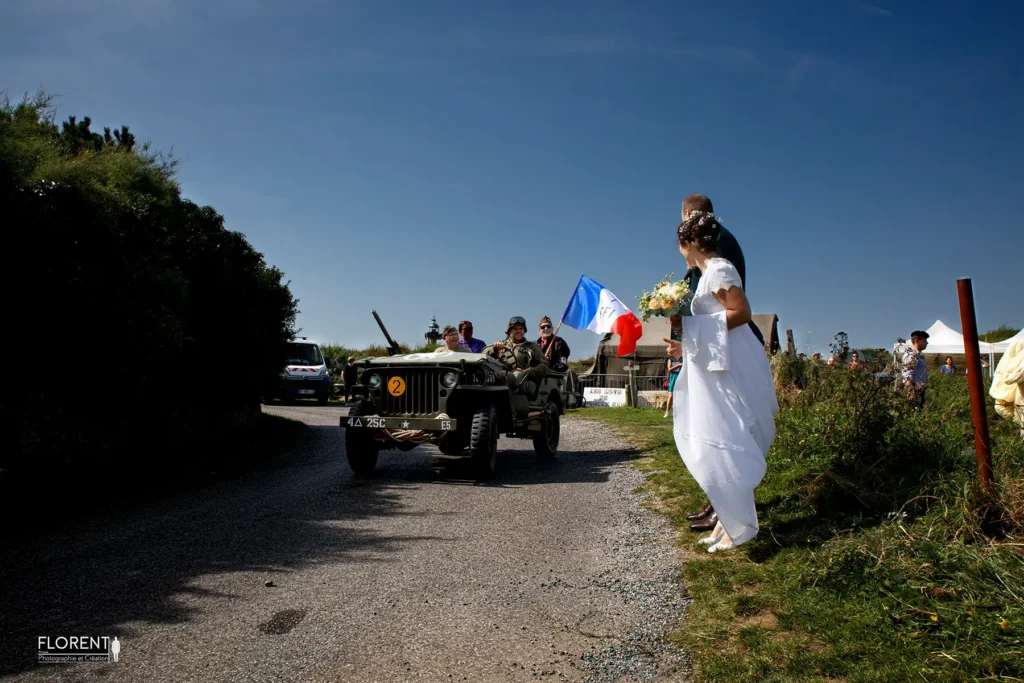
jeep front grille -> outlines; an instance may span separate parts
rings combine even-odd
[[[385,402],[385,415],[433,415],[439,413],[439,398],[438,393],[441,389],[440,378],[444,371],[439,369],[403,369],[385,373],[383,385],[383,395]],[[389,382],[392,377],[401,377],[405,383],[405,391],[399,396],[393,396],[388,390]]]

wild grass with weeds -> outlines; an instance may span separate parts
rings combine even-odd
[[[1024,677],[1024,448],[1013,426],[989,413],[997,488],[990,496],[978,486],[966,377],[931,376],[924,408],[915,408],[887,382],[876,379],[870,371],[854,372],[797,361],[779,370],[777,436],[768,457],[768,471],[756,494],[761,531],[755,540],[730,553],[709,555],[686,528],[685,514],[701,508],[706,500],[677,455],[669,422],[658,411],[638,409],[587,409],[577,413],[612,425],[649,455],[639,465],[650,472],[649,487],[659,495],[653,505],[672,517],[693,553],[684,567],[685,588],[693,598],[687,624],[676,636],[695,660],[698,679],[708,681],[793,681],[816,680],[899,681],[1019,680]]]

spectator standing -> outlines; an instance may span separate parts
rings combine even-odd
[[[927,369],[925,360],[922,354],[927,347],[929,335],[925,331],[916,330],[911,335],[910,346],[903,355],[901,376],[903,381],[903,386],[909,397],[923,407],[927,378]]]
[[[944,364],[941,368],[942,374],[955,375],[957,371],[957,367],[953,363],[952,357],[947,357]]]
[[[852,358],[847,367],[850,370],[859,370],[862,366],[861,361],[860,363],[858,354],[855,350],[852,354]]]
[[[343,406],[348,406],[350,398],[353,396],[353,386],[357,383],[358,375],[356,367],[354,365],[355,357],[349,357],[342,371],[342,377],[344,385],[344,401]]]
[[[473,323],[467,320],[464,320],[459,323],[458,331],[461,336],[459,342],[460,345],[474,353],[481,353],[487,345],[484,341],[473,337],[474,328]]]

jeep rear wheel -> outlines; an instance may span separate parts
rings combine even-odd
[[[496,460],[498,433],[497,416],[494,406],[488,406],[477,410],[473,417],[469,445],[473,468],[477,479],[484,480],[493,476],[496,466]]]
[[[542,418],[543,424],[543,432],[533,438],[534,447],[538,458],[546,460],[554,458],[558,449],[560,434],[560,419],[558,405],[553,401],[549,400],[545,407]]]
[[[345,432],[346,454],[348,462],[354,473],[361,474],[368,474],[374,470],[377,463],[380,446],[374,439],[372,430],[357,428],[346,428]],[[364,416],[374,414],[373,406],[364,401],[360,401],[349,412],[349,417]]]

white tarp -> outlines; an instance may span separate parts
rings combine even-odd
[[[1016,341],[1024,341],[1024,329],[1023,329],[1012,337],[1003,341],[991,343],[990,345],[992,353],[1005,353],[1011,344]]]
[[[929,336],[928,341],[928,346],[924,353],[937,355],[944,354],[965,354],[965,344],[962,334],[950,328],[938,319],[931,327],[926,330]],[[993,352],[992,344],[979,341],[979,349],[982,354],[989,354]],[[903,350],[902,345],[896,344],[893,351],[899,353]]]

